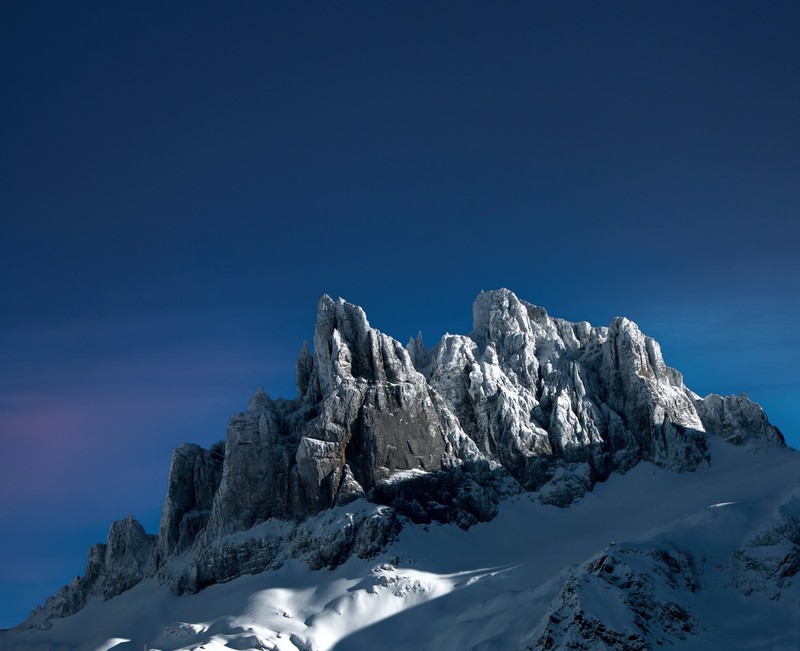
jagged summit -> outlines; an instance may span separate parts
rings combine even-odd
[[[352,555],[369,558],[391,541],[405,522],[452,522],[464,528],[492,518],[505,495],[534,490],[541,503],[567,507],[616,470],[625,472],[643,460],[680,473],[712,465],[708,442],[713,435],[739,445],[784,445],[782,434],[769,423],[762,409],[745,396],[701,398],[685,387],[681,373],[666,366],[659,345],[627,318],[615,318],[607,328],[565,321],[503,289],[480,293],[473,305],[473,331],[466,335],[449,334],[427,349],[420,335],[405,345],[371,327],[361,307],[325,295],[319,300],[312,351],[304,341],[296,365],[298,398],[273,400],[259,387],[245,411],[232,417],[225,441],[208,450],[187,444],[174,451],[158,536],[148,536],[132,518],[113,525],[107,543],[91,549],[86,572],[33,613],[28,626],[38,626],[81,609],[90,595],[109,598],[152,576],[178,593],[189,592],[245,574],[280,566],[286,558],[300,558],[313,567],[336,566]],[[326,521],[328,509],[360,500],[345,528],[309,525]]]

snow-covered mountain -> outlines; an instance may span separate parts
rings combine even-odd
[[[430,349],[417,337],[405,346],[370,327],[361,308],[326,296],[320,300],[312,354],[305,344],[297,361],[298,399],[274,400],[258,390],[246,412],[233,416],[225,442],[208,449],[186,444],[174,452],[158,536],[148,535],[132,517],[112,524],[107,542],[91,547],[85,574],[58,592],[16,629],[0,634],[2,649],[242,649],[648,649],[667,644],[683,648],[800,648],[800,593],[792,578],[800,569],[800,460],[759,407],[744,396],[700,398],[684,386],[681,374],[666,366],[657,343],[626,318],[615,318],[608,328],[556,319],[506,290],[480,293],[473,306],[473,331],[468,335],[446,335]]]

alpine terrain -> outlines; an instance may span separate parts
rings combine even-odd
[[[112,524],[106,541],[90,547],[85,572],[34,610],[25,622],[0,634],[1,650],[246,649],[325,651],[429,649],[438,651],[505,650],[790,649],[800,649],[800,457],[748,396],[696,396],[664,361],[659,345],[627,318],[615,318],[606,328],[564,321],[504,290],[480,293],[473,305],[473,332],[446,336],[429,348],[420,336],[404,345],[371,327],[361,307],[322,296],[311,348],[304,343],[297,361],[297,399],[274,399],[260,390],[230,423],[225,440],[207,449],[188,443],[173,452],[159,531],[149,535],[132,516]]]

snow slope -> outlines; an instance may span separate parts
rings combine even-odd
[[[434,650],[647,649],[669,644],[678,649],[800,649],[800,594],[795,575],[800,568],[800,498],[796,492],[800,475],[800,456],[793,450],[762,446],[738,447],[714,438],[709,468],[679,474],[644,462],[622,475],[613,475],[567,509],[543,504],[530,492],[502,501],[497,518],[464,530],[452,524],[408,525],[380,557],[369,561],[353,557],[335,569],[313,571],[299,561],[287,561],[281,568],[211,586],[196,594],[177,596],[151,578],[107,602],[96,598],[75,615],[53,621],[49,630],[12,630],[0,633],[2,651],[138,649],[184,650],[260,649],[335,651],[426,649]],[[361,500],[333,510],[340,522],[349,511],[366,507]]]

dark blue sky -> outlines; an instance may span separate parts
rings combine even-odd
[[[603,324],[624,313],[661,342],[666,358],[698,393],[744,391],[762,404],[793,445],[800,446],[800,349],[796,335],[800,314],[797,245],[800,238],[800,6],[795,2],[262,3],[0,2],[0,444],[0,626],[12,624],[83,568],[88,544],[104,539],[110,521],[133,513],[153,533],[157,523],[172,448],[187,440],[207,444],[224,437],[227,420],[261,383],[270,394],[294,396],[294,359],[304,338],[312,337],[317,298],[324,292],[361,304],[375,326],[404,341],[421,329],[431,344],[444,332],[467,332],[477,291],[505,286],[557,316]]]

